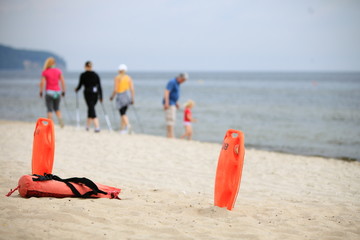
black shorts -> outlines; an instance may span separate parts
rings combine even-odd
[[[120,109],[119,111],[121,116],[125,115],[128,108],[128,106],[125,106],[121,108]]]
[[[55,111],[55,112],[59,110],[60,101],[61,97],[60,94],[56,95],[52,95],[46,94],[45,97],[45,101],[47,109],[47,112],[51,112]]]
[[[89,93],[85,93],[84,95],[85,99],[88,109],[88,118],[96,118],[95,106],[98,100],[98,94]]]

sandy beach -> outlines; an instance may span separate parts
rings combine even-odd
[[[69,127],[55,129],[56,139],[54,174],[64,177],[86,177],[100,183],[121,188],[120,200],[109,199],[45,198],[22,199],[16,191],[11,197],[4,197],[10,189],[16,187],[18,179],[23,175],[31,173],[31,159],[34,123],[0,121],[1,138],[0,143],[0,193],[0,239],[199,239],[360,239],[360,163],[313,157],[308,157],[250,149],[246,151],[242,182],[236,206],[232,212],[213,206],[213,186],[220,144],[182,141],[144,135],[122,135],[104,130],[99,134]]]

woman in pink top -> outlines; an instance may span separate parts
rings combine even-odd
[[[47,109],[47,117],[52,120],[52,113],[54,110],[59,122],[60,126],[63,128],[64,124],[61,113],[59,109],[60,102],[61,96],[65,97],[65,81],[63,76],[61,70],[55,67],[56,62],[54,58],[50,57],[45,62],[42,74],[40,85],[40,97],[43,97],[43,91],[45,87],[45,101]],[[61,88],[59,87],[61,82]]]

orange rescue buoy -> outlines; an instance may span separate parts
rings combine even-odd
[[[52,120],[44,118],[39,118],[37,121],[34,133],[33,147],[32,158],[32,174],[44,175],[45,174],[51,174],[52,172],[54,159],[55,139],[54,128],[54,124]]]
[[[19,180],[18,187],[10,191],[6,196],[8,197],[18,190],[21,197],[27,198],[34,197],[52,197],[61,198],[70,197],[93,198],[101,198],[120,199],[118,196],[121,190],[117,188],[97,183],[93,183],[91,180],[84,178],[76,178],[62,179],[54,175],[48,175],[44,176],[36,175],[23,175]]]
[[[244,141],[244,134],[240,131],[230,129],[226,133],[220,153],[216,174],[215,184],[214,199],[214,205],[220,207],[226,207],[229,211],[234,207],[239,189],[242,173],[245,152]]]
[[[121,189],[101,184],[95,183],[88,178],[80,177],[75,177],[64,179],[52,174],[54,155],[55,140],[54,131],[54,125],[52,120],[44,118],[39,118],[36,124],[34,135],[32,159],[32,175],[24,175],[19,180],[18,185],[15,189],[11,189],[6,196],[9,197],[18,189],[20,196],[27,198],[34,197],[56,197],[61,198],[68,197],[91,198],[101,198],[120,199],[118,196],[121,190]]]

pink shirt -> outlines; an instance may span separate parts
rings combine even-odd
[[[61,91],[60,84],[59,86],[60,78],[60,77],[62,73],[60,69],[54,68],[48,68],[42,72],[42,76],[45,77],[46,81],[46,90]]]

